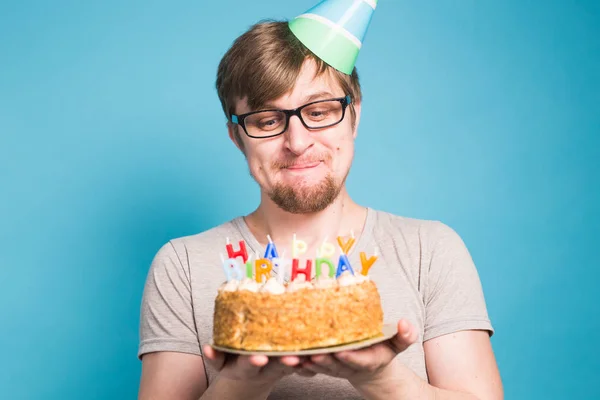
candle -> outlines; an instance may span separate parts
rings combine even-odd
[[[263,283],[263,276],[265,282],[270,278],[272,269],[272,264],[270,260],[265,258],[255,260],[255,274],[256,282]]]
[[[245,267],[246,265],[246,277],[252,279],[253,277],[253,273],[254,269],[253,267],[253,263],[250,259],[246,262]]]
[[[346,254],[341,254],[343,255],[340,255],[338,266],[336,274],[336,278],[338,278],[343,272],[348,271],[350,271],[354,276],[354,272],[351,266]]]
[[[330,258],[334,256],[335,252],[335,248],[333,244],[326,241],[327,239],[326,237],[325,239],[321,245],[317,252],[317,257],[326,258]]]
[[[305,253],[307,249],[307,245],[305,241],[299,240],[296,239],[296,234],[293,235],[292,250],[292,258],[298,258],[301,254]]]
[[[341,249],[344,254],[348,254],[350,249],[353,245],[355,241],[354,237],[349,238],[347,241],[344,241],[342,237],[338,237],[337,239]]]
[[[307,259],[305,268],[300,268],[299,265],[299,259],[295,258],[293,260],[292,266],[291,277],[291,281],[295,280],[296,278],[299,274],[303,274],[305,277],[305,279],[308,283],[311,279],[312,261],[311,259]]]
[[[284,282],[285,276],[285,269],[287,262],[283,257],[276,257],[271,260],[271,261],[273,268],[276,272],[277,276],[277,282],[281,284],[285,283]]]
[[[360,256],[361,264],[362,268],[361,273],[362,275],[367,276],[369,270],[373,264],[377,259],[377,258],[376,254],[367,259],[366,257],[366,253],[361,251]]]
[[[229,243],[229,238],[227,238],[227,243],[226,247],[229,259],[230,258],[235,258],[239,256],[241,256],[245,264],[248,260],[248,256],[245,243],[242,239],[239,242],[240,249],[238,251],[234,251],[233,249],[233,245]]]
[[[315,261],[316,275],[315,273],[316,278],[320,278],[322,275],[322,264],[324,264],[328,265],[329,269],[328,273],[329,277],[333,277],[335,275],[336,271],[333,262],[328,258],[321,257],[317,257]]]
[[[264,258],[271,259],[278,257],[278,254],[275,245],[271,239],[271,238],[268,234],[267,237],[269,241],[264,254]]]
[[[238,280],[242,280],[244,276],[241,268],[238,262],[235,258],[231,258],[225,259],[221,253],[220,255],[221,259],[223,268],[227,278],[227,281],[230,281],[234,279]]]

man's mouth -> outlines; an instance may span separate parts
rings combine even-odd
[[[284,168],[292,170],[297,170],[308,169],[316,167],[320,165],[321,161],[312,161],[314,162],[295,163]]]

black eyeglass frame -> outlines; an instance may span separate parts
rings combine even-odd
[[[267,109],[255,111],[239,115],[231,114],[231,122],[241,126],[248,137],[259,139],[265,139],[281,135],[288,129],[290,118],[295,115],[296,115],[305,127],[310,130],[324,129],[338,124],[344,120],[346,108],[352,103],[350,94],[344,97],[320,100],[308,103],[294,109],[285,110],[283,109]],[[342,105],[342,115],[339,121],[328,125],[315,128],[308,126],[302,117],[301,112],[305,107],[324,102],[329,102],[332,101],[339,101]],[[254,136],[249,134],[245,125],[245,118],[251,115],[257,114],[264,112],[283,112],[286,116],[286,122],[283,130],[279,133],[265,136]]]

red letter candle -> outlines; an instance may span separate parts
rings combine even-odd
[[[240,240],[239,243],[240,248],[237,252],[233,250],[233,245],[229,243],[226,246],[227,251],[229,259],[230,258],[235,258],[239,256],[241,256],[244,264],[248,261],[248,256],[244,240]]]
[[[307,282],[310,282],[311,279],[312,261],[311,259],[307,259],[306,262],[306,267],[304,268],[300,268],[299,265],[299,259],[295,258],[293,260],[292,266],[291,277],[291,281],[294,281],[299,274],[303,274],[305,277]]]

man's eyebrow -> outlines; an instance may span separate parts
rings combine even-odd
[[[305,97],[304,103],[306,103],[314,101],[323,99],[334,98],[335,96],[331,93],[327,91],[321,91],[311,95],[306,98]]]
[[[324,99],[334,98],[335,97],[331,92],[325,91],[321,91],[312,94],[304,98],[302,104],[310,103],[310,102],[319,100]],[[258,104],[253,112],[256,111],[265,110],[280,109],[282,108],[277,106],[270,102],[267,102],[262,104]]]

